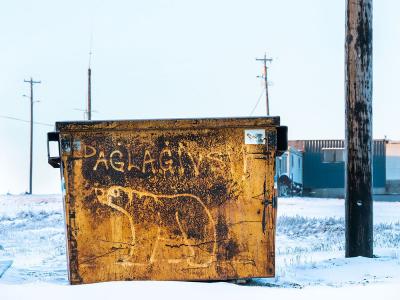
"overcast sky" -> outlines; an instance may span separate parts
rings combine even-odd
[[[29,120],[29,100],[21,96],[29,93],[29,86],[23,80],[32,77],[43,82],[35,87],[35,98],[41,102],[35,104],[35,121],[51,124],[61,120],[78,120],[83,118],[83,113],[77,109],[84,109],[87,90],[86,82],[91,36],[92,40],[93,108],[98,112],[93,114],[93,119],[121,119],[246,116],[250,114],[262,90],[262,83],[256,77],[262,70],[262,65],[254,60],[265,52],[274,59],[269,68],[270,84],[270,114],[280,116],[282,124],[289,126],[289,139],[344,138],[344,50],[345,0],[235,1],[231,0],[173,1],[99,1],[13,0],[0,3],[0,102],[0,193],[19,193],[28,190],[29,156],[29,124],[3,118],[6,116]],[[400,38],[400,0],[380,0],[374,3],[374,138],[400,139],[400,106],[399,102]],[[35,125],[34,156],[34,193],[60,193],[59,171],[47,165],[45,132],[53,130],[51,126]],[[262,100],[253,115],[265,114],[265,104]]]

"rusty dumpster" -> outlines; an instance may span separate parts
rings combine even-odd
[[[70,283],[74,284],[121,280],[224,280],[275,276],[275,229],[277,204],[274,186],[275,157],[287,149],[287,128],[279,125],[279,117],[147,120],[56,122],[56,132],[48,132],[48,143],[57,142],[59,147],[59,155],[48,155],[49,162],[53,167],[60,168],[65,212],[67,245],[68,273]]]

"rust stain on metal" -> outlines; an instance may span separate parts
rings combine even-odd
[[[274,162],[276,150],[276,127],[279,121],[275,118],[251,118],[253,119],[124,121],[57,123],[62,147],[62,172],[65,183],[65,208],[67,227],[69,270],[69,278],[72,284],[116,280],[154,279],[159,280],[223,280],[227,279],[274,276],[275,264],[274,258],[276,206],[274,200]],[[265,138],[256,143],[245,144],[245,129],[265,129]]]

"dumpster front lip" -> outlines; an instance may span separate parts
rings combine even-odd
[[[56,131],[72,131],[76,132],[81,131],[112,130],[112,131],[137,129],[142,130],[187,129],[194,128],[198,129],[227,128],[259,128],[280,125],[280,117],[276,116],[259,116],[255,117],[232,117],[210,118],[188,118],[166,119],[142,119],[106,120],[84,121],[62,121],[55,124]]]

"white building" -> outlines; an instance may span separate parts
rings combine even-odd
[[[390,194],[393,193],[400,193],[400,141],[387,141],[386,148],[386,192]]]
[[[281,156],[276,158],[276,180],[278,184],[278,194],[282,196],[286,195],[295,194],[301,194],[302,190],[303,182],[303,156],[302,152],[298,150],[293,147],[289,147],[287,151]]]

